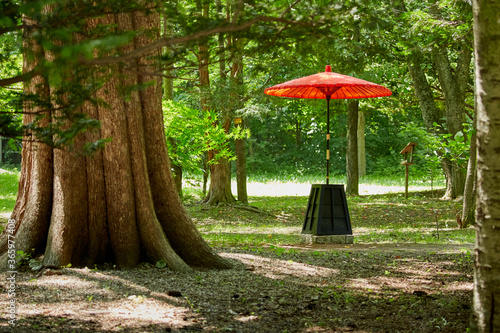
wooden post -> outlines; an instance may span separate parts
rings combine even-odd
[[[405,197],[407,200],[408,196],[408,186],[409,170],[409,164],[405,164],[406,168],[405,186]]]

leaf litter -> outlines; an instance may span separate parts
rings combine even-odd
[[[263,247],[258,249],[218,248],[219,253],[235,263],[235,269],[219,271],[201,271],[188,275],[180,274],[145,263],[134,269],[120,270],[105,266],[93,269],[65,268],[59,270],[60,274],[43,274],[35,279],[36,273],[28,270],[19,272],[17,282],[17,322],[15,328],[9,326],[4,313],[0,321],[1,332],[263,332],[452,332],[465,331],[468,323],[473,282],[472,257],[461,249],[434,245],[393,246],[373,245],[353,245],[348,247],[340,245],[286,247],[281,251]],[[0,302],[1,309],[6,309],[8,299],[3,298]],[[0,278],[4,289],[5,274]]]
[[[404,202],[396,196],[394,200],[386,198],[381,203],[374,197],[353,199],[349,205],[355,232],[355,245],[309,245],[273,243],[278,233],[300,232],[306,198],[276,198],[276,204],[269,198],[253,198],[254,206],[271,212],[279,218],[243,211],[231,207],[201,208],[194,206],[189,209],[202,233],[207,236],[214,226],[223,226],[246,237],[250,233],[269,233],[266,243],[231,244],[224,246],[214,241],[209,241],[221,255],[234,262],[235,269],[218,271],[201,271],[188,275],[172,272],[160,262],[153,264],[144,263],[133,269],[121,270],[107,264],[91,268],[52,268],[34,272],[27,265],[19,271],[16,281],[16,326],[9,326],[6,310],[8,305],[6,273],[0,274],[0,288],[4,293],[0,300],[0,332],[284,332],[464,332],[468,327],[473,285],[473,244],[415,244],[404,242],[382,243],[374,241],[356,242],[356,238],[376,230],[391,234],[400,222],[405,227],[421,226],[431,230],[433,215],[423,206],[430,199],[423,197],[417,201]],[[438,213],[446,220],[461,208],[455,204],[437,203]],[[287,205],[276,210],[277,205]]]

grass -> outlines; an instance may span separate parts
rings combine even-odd
[[[5,213],[10,212],[13,210],[16,198],[18,188],[19,176],[19,172],[17,168],[13,166],[9,165],[0,165],[0,213]]]
[[[352,197],[348,197],[348,206],[356,244],[384,243],[389,244],[411,244],[470,245],[474,242],[475,232],[474,228],[458,229],[455,216],[462,211],[462,202],[440,200],[444,190],[410,192],[408,200],[404,198],[404,193],[390,193]],[[190,205],[188,209],[203,236],[211,245],[223,247],[233,246],[238,247],[262,247],[292,245],[298,245],[308,198],[303,196],[261,197],[254,196],[249,198],[249,204],[262,210],[265,214],[250,212],[235,206],[211,207],[203,205]]]
[[[428,191],[419,190],[430,186],[428,179],[412,179],[408,200],[404,198],[404,193],[399,192],[357,196],[348,198],[349,211],[356,243],[361,244],[381,243],[396,244],[406,243],[419,244],[449,244],[458,245],[474,243],[475,232],[473,228],[461,230],[457,228],[456,217],[462,210],[462,202],[438,200],[443,195],[442,190]],[[299,244],[302,226],[308,199],[308,196],[250,196],[249,204],[260,209],[264,214],[248,211],[236,206],[213,207],[197,204],[191,204],[187,207],[203,237],[213,246],[224,247],[250,247],[259,248],[272,246],[276,247]],[[0,213],[12,212],[15,202],[20,171],[10,166],[1,166],[0,169],[8,171],[0,173]],[[382,190],[395,186],[400,186],[402,180],[398,177],[369,177],[363,178],[361,186],[379,186]],[[196,201],[200,190],[188,187],[184,191],[190,202]],[[309,177],[294,180],[309,183],[322,180]],[[434,182],[434,186],[444,186],[444,181],[440,179]],[[280,188],[283,181],[275,178],[276,188]],[[248,181],[271,181],[271,178],[261,178]],[[331,182],[343,183],[343,179],[338,178]]]

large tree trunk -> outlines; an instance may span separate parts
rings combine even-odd
[[[500,89],[498,84],[500,80],[500,21],[497,16],[500,11],[500,1],[474,0],[474,24],[475,46],[476,79],[477,131],[477,183],[478,187],[477,202],[475,279],[474,288],[472,331],[477,332],[500,332],[500,185]]]
[[[358,124],[359,100],[348,100],[348,104],[347,108],[348,110],[347,143],[347,151],[346,166],[347,172],[346,195],[359,195],[359,185],[358,162],[358,153],[357,132]]]
[[[448,133],[453,136],[457,133],[463,130],[465,104],[464,103],[464,93],[465,88],[459,85],[466,85],[466,81],[462,80],[461,76],[467,77],[471,56],[471,52],[468,48],[461,53],[460,62],[455,75],[449,63],[447,52],[436,48],[433,55],[434,64],[444,95],[446,114],[446,122]],[[449,166],[450,174],[450,178],[445,196],[452,199],[462,195],[465,187],[465,174],[463,169],[455,162],[450,162]],[[463,67],[467,70],[464,74]]]
[[[210,165],[210,183],[208,193],[204,200],[204,202],[210,205],[216,205],[220,203],[234,203],[236,200],[232,194],[231,185],[231,175],[230,162],[225,158],[219,158],[217,162]],[[208,154],[209,161],[214,159],[218,152],[212,149]],[[229,130],[230,120],[226,119],[223,126],[226,132]]]
[[[436,128],[433,124],[443,125],[443,119],[445,115],[444,110],[437,108],[434,100],[434,96],[425,74],[422,68],[423,60],[423,53],[418,49],[414,49],[407,59],[410,74],[422,114],[423,119],[427,129],[431,133],[444,134],[444,126],[439,126],[436,133]],[[442,167],[446,180],[446,191],[444,197],[449,198],[453,197],[452,192],[456,195],[459,191],[453,191],[454,187],[453,183],[454,175],[459,176],[460,174],[453,171],[452,162],[445,158],[443,158],[441,162]]]
[[[25,142],[24,158],[22,164],[22,174],[17,202],[12,216],[16,221],[16,249],[28,252],[34,248],[35,255],[44,254],[44,265],[89,265],[111,261],[120,266],[134,266],[142,260],[154,262],[164,260],[171,269],[184,272],[191,271],[190,267],[229,268],[231,263],[214,253],[202,238],[184,209],[175,189],[166,148],[161,105],[161,82],[153,76],[137,75],[135,71],[125,73],[125,67],[109,66],[108,70],[113,76],[98,93],[98,97],[107,103],[109,108],[87,104],[82,110],[102,121],[100,133],[88,134],[90,140],[93,136],[114,138],[103,150],[90,157],[83,157],[67,150],[54,150],[54,157],[52,161],[52,150],[46,146]],[[118,30],[137,30],[159,27],[159,17],[155,14],[147,16],[137,12],[129,14],[108,15],[104,19],[89,22],[91,27],[100,24],[115,24]],[[42,77],[36,77],[26,88],[30,92],[48,93]],[[156,81],[140,92],[132,91],[126,98],[120,93],[128,90],[122,87]],[[151,42],[145,37],[141,37],[123,48],[125,52]],[[156,69],[147,58],[129,66],[138,65],[148,73]],[[2,255],[2,265],[6,262],[5,248],[0,248]],[[24,71],[34,65],[26,60]],[[0,245],[6,241],[3,233]],[[29,121],[29,114],[24,121]]]
[[[436,107],[431,87],[428,82],[425,74],[422,69],[423,61],[423,57],[422,52],[418,49],[414,49],[407,59],[409,72],[413,82],[413,86],[418,100],[424,122],[428,131],[434,134],[435,130],[434,123],[441,125],[443,122],[442,118],[445,116],[444,111]]]

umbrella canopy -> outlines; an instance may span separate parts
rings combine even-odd
[[[329,103],[330,99],[351,99],[381,97],[393,95],[390,90],[382,86],[367,81],[344,75],[332,72],[330,65],[327,65],[324,72],[307,76],[282,83],[265,89],[264,93],[270,95],[282,97],[304,98],[317,99],[327,99],[327,122],[326,151],[326,184],[329,184],[329,161],[330,157],[329,142],[330,138],[329,109]]]
[[[380,85],[345,75],[335,73],[331,71],[331,66],[327,65],[324,72],[315,74],[278,84],[274,86],[265,89],[264,92],[269,95],[285,97],[321,99],[327,99],[329,95],[331,99],[346,99],[367,98],[389,96],[393,93],[390,90]]]

